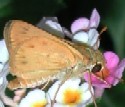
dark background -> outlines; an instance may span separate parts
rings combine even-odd
[[[17,19],[26,21],[30,23],[35,24],[39,22],[42,18],[44,16],[57,16],[61,25],[65,27],[70,30],[70,26],[72,22],[72,21],[81,16],[87,17],[89,18],[94,7],[95,8],[97,9],[101,17],[101,22],[98,29],[99,31],[105,26],[109,27],[107,31],[101,35],[101,49],[105,51],[110,50],[115,52],[119,55],[120,59],[125,57],[125,0],[0,0],[0,38],[3,38],[3,29],[5,24],[8,20],[12,20]],[[124,107],[125,105],[125,84],[123,83],[111,88],[112,89],[106,89],[103,96],[101,100],[98,104],[98,107]]]

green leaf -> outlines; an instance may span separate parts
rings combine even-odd
[[[4,17],[10,14],[12,10],[10,5],[11,1],[12,0],[0,0],[0,18]]]
[[[125,0],[119,0],[121,1],[116,0],[114,1],[112,1],[111,7],[109,9],[107,13],[108,13],[106,17],[105,15],[106,18],[103,20],[103,24],[104,23],[108,26],[108,30],[110,34],[114,44],[114,46],[116,53],[118,53],[120,57],[124,57],[125,50],[124,46],[125,48]]]

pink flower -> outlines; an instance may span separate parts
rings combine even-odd
[[[100,20],[100,16],[96,9],[95,8],[92,12],[90,19],[90,20],[85,17],[81,17],[74,21],[71,25],[71,31],[73,34],[72,40],[74,41],[89,44],[87,45],[94,47],[92,48],[97,49],[99,47],[100,41],[98,40],[99,34],[97,30],[96,30],[99,24]]]
[[[93,86],[101,88],[110,88],[112,86],[116,86],[114,85],[118,84],[121,79],[123,71],[124,71],[125,65],[125,57],[120,63],[119,61],[119,57],[114,53],[110,51],[108,51],[104,53],[104,57],[106,61],[106,66],[107,70],[105,69],[102,71],[97,73],[96,75],[92,73],[91,74],[91,75],[87,72],[85,73],[84,74],[84,79],[87,81],[89,81],[89,76],[91,76],[91,82]],[[101,76],[99,75],[103,73],[101,72],[103,72],[104,78],[100,78]]]
[[[74,21],[71,25],[71,29],[72,33],[74,33],[78,31],[83,29],[84,30],[92,28],[97,28],[99,24],[100,20],[100,16],[96,9],[93,9],[90,19],[90,20],[85,17],[81,17]]]

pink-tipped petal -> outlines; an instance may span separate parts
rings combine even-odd
[[[104,90],[104,88],[97,87],[96,86],[94,90],[95,96],[96,98],[100,98],[103,94]]]
[[[81,29],[88,29],[89,24],[89,20],[87,18],[83,17],[82,17],[80,18],[79,18],[76,20],[71,24],[71,31],[73,34],[77,31]]]
[[[92,86],[103,88],[110,88],[112,86],[105,81],[101,79],[93,74],[91,74],[87,72],[85,72],[83,78],[84,76],[85,81],[89,82],[89,76],[91,76],[91,82]]]
[[[120,80],[123,74],[123,72],[125,68],[125,57],[120,63],[117,68],[115,72],[115,78],[114,76],[115,80],[113,84],[115,87],[116,83],[117,85]]]
[[[104,80],[107,81],[108,84],[112,85],[114,81],[115,77],[114,79],[114,75],[110,75]]]
[[[90,19],[90,27],[96,27],[97,28],[99,24],[100,20],[100,16],[97,10],[95,8],[92,12]]]
[[[115,66],[116,68],[119,62],[119,58],[118,55],[117,55],[114,53],[110,51],[106,51],[104,54],[104,58],[106,59],[106,67],[110,70],[115,68]]]

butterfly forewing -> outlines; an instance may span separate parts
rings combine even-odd
[[[83,57],[79,51],[78,51],[67,43],[66,44],[63,40],[56,37],[44,31],[25,22],[16,20],[17,21],[12,21],[7,24],[4,31],[4,35],[6,40],[6,42],[10,55],[10,69],[12,74],[25,79],[32,79],[43,78],[45,79],[51,76],[51,75],[55,75],[60,72],[64,69],[71,67],[77,64],[81,59],[82,62],[83,58]]]
[[[4,37],[6,42],[7,48],[8,46],[9,53],[11,57],[10,56],[10,60],[11,58],[10,63],[13,62],[13,59],[16,53],[16,51],[18,48],[22,43],[22,42],[26,40],[32,36],[30,33],[34,27],[30,27],[31,25],[27,23],[21,21],[15,20],[13,21],[9,21],[6,25],[4,31]]]
[[[28,72],[33,72],[39,70],[49,70],[58,69],[56,70],[62,69],[64,68],[73,66],[76,62],[76,57],[74,53],[67,47],[64,45],[53,40],[53,41],[48,38],[43,38],[42,36],[38,36],[30,39],[22,44],[21,45],[18,49],[15,56],[14,62],[15,67],[14,67],[13,71],[18,74]]]

